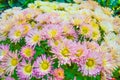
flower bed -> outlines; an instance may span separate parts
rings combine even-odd
[[[15,7],[11,9],[6,10],[1,14],[0,25],[0,75],[2,79],[13,80],[15,79],[26,80],[46,79],[51,80],[68,80],[72,79],[77,80],[87,80],[91,79],[102,80],[112,80],[112,74],[120,65],[120,27],[119,29],[120,23],[120,18],[116,16],[117,17],[112,16],[113,11],[108,8],[104,8],[100,6],[94,1],[83,1],[79,4],[63,3],[51,2],[53,3],[48,2],[36,1],[34,3],[30,3],[26,9],[22,9],[19,7]]]

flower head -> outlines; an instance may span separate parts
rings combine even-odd
[[[33,69],[32,65],[31,65],[29,60],[28,64],[23,58],[22,63],[21,61],[17,67],[17,73],[20,80],[28,80],[32,77]]]
[[[71,63],[71,59],[70,61],[72,55],[74,52],[75,46],[74,48],[75,43],[71,40],[63,39],[61,43],[57,44],[59,45],[55,47],[53,47],[51,52],[54,53],[59,60],[61,64],[66,64],[66,63],[70,64]]]
[[[43,56],[37,58],[37,59],[34,63],[33,75],[38,78],[42,77],[47,74],[50,73],[52,66],[51,68],[52,62],[50,61],[50,57],[47,58],[45,55],[41,55]]]
[[[64,70],[61,68],[56,69],[54,70],[53,74],[56,80],[63,80],[64,78]]]
[[[23,38],[23,29],[24,31],[23,27],[19,26],[16,26],[11,29],[9,34],[8,35],[9,38],[14,42],[18,42],[21,38],[22,36]]]
[[[19,62],[18,56],[16,52],[13,53],[9,52],[9,53],[5,55],[1,62],[1,66],[3,66],[3,69],[6,71],[4,72],[8,74],[11,75],[18,64]]]
[[[32,58],[35,53],[34,49],[32,47],[28,46],[24,46],[23,48],[22,46],[21,52],[20,52],[22,57],[27,58],[25,59],[29,59]]]
[[[39,44],[40,40],[42,39],[41,34],[41,32],[37,29],[32,29],[25,38],[27,45],[34,46],[37,44]]]
[[[0,45],[0,62],[4,56],[9,52],[9,46],[7,45]]]
[[[83,74],[84,75],[91,76],[95,76],[100,73],[101,69],[101,65],[102,63],[101,59],[100,54],[99,54],[95,52],[93,53],[94,52],[90,52],[86,57],[85,59],[85,57],[81,58],[80,62],[79,66],[80,64],[80,69]]]

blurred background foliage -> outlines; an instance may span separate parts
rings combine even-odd
[[[36,0],[0,0],[0,12],[1,12],[6,9],[13,7],[16,7],[14,6],[19,7],[26,8],[28,3],[31,3],[35,1]],[[96,1],[101,5],[105,7],[109,7],[114,11],[114,15],[119,15],[120,17],[120,0],[94,0]],[[44,1],[48,1],[53,2],[51,1],[63,2],[70,3],[74,3],[74,1],[72,0],[41,0]]]

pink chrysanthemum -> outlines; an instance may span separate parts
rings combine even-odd
[[[82,58],[80,57],[87,56],[88,52],[88,50],[86,46],[87,45],[81,44],[79,41],[77,44],[76,42],[75,50],[73,55],[71,59],[72,59],[73,62],[78,63],[80,62],[78,61]]]
[[[62,34],[62,30],[60,26],[61,25],[57,25],[49,24],[50,25],[46,25],[43,31],[44,31],[44,33],[47,39],[60,39],[60,38]]]
[[[37,44],[39,44],[41,39],[42,39],[41,34],[41,32],[37,29],[34,29],[30,30],[30,31],[26,37],[25,36],[26,43],[27,45],[34,46]]]
[[[75,46],[74,48],[75,43],[71,40],[63,39],[61,43],[57,44],[59,45],[55,47],[51,49],[53,50],[51,52],[55,54],[55,55],[59,60],[61,64],[66,64],[66,63],[70,64],[71,62],[71,60],[70,60],[73,53],[74,53],[75,49]]]
[[[35,53],[34,49],[32,47],[28,46],[24,46],[23,48],[22,46],[21,52],[20,52],[22,57],[27,58],[25,59],[29,59],[33,57]]]
[[[11,29],[9,35],[8,33],[8,37],[12,40],[10,41],[17,42],[19,41],[22,36],[23,38],[23,31],[24,31],[23,27],[19,26],[16,26]]]
[[[79,63],[80,68],[78,69],[82,71],[81,72],[84,74],[82,75],[91,76],[95,76],[100,73],[101,69],[102,61],[100,54],[95,52],[90,52],[86,57],[82,57]]]
[[[33,66],[32,66],[30,61],[27,63],[23,58],[22,63],[21,61],[17,67],[17,73],[20,80],[29,80],[32,76],[33,70]]]
[[[0,62],[4,56],[9,52],[9,46],[7,45],[0,45]]]
[[[51,68],[52,63],[50,57],[47,58],[45,55],[41,55],[43,56],[37,58],[37,59],[34,63],[33,75],[37,78],[40,78],[49,73],[50,73],[52,66]]]
[[[80,27],[80,32],[79,30],[80,34],[81,34],[87,37],[91,36],[92,32],[92,27],[90,25],[86,24],[82,24]]]
[[[55,69],[53,73],[53,75],[55,79],[56,80],[63,80],[64,78],[64,70],[61,68],[57,68],[59,69]]]
[[[10,52],[6,55],[5,55],[1,62],[1,67],[2,65],[4,69],[6,74],[7,74],[11,75],[16,67],[18,65],[19,61],[18,57],[17,52],[13,53]]]
[[[103,53],[102,56],[102,68],[103,66],[102,72],[106,78],[111,78],[112,74],[112,73],[117,67],[117,65],[115,61],[110,53]]]

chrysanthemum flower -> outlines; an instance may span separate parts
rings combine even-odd
[[[34,49],[32,47],[28,46],[24,46],[23,48],[22,46],[21,52],[20,52],[22,57],[27,58],[25,59],[29,59],[32,58],[35,53]]]
[[[94,30],[93,30],[91,38],[94,40],[98,40],[100,37],[100,31],[96,29]]]
[[[50,57],[47,58],[45,55],[41,55],[43,56],[37,58],[37,59],[34,63],[33,75],[37,78],[40,78],[49,73],[50,73],[52,67],[52,63]]]
[[[64,78],[64,70],[61,68],[57,68],[59,69],[55,69],[53,73],[55,80],[63,80]]]
[[[11,29],[9,35],[8,33],[8,37],[12,40],[10,41],[17,42],[18,42],[23,35],[23,31],[24,31],[23,27],[19,26],[16,26]]]
[[[92,32],[92,27],[89,25],[85,24],[81,26],[80,27],[80,34],[81,34],[85,36],[90,36]]]
[[[30,61],[27,63],[23,58],[22,63],[21,61],[17,67],[17,73],[20,80],[29,80],[32,76],[33,70],[33,66],[32,66]]]
[[[103,66],[102,73],[105,75],[103,76],[107,76],[105,77],[108,78],[112,76],[112,72],[117,68],[117,65],[115,61],[110,53],[102,53],[102,68]]]
[[[34,29],[30,30],[30,31],[26,37],[25,36],[26,43],[27,45],[34,46],[37,44],[39,44],[40,40],[42,39],[41,34],[41,32],[37,29]]]
[[[59,43],[57,47],[52,48],[52,51],[50,52],[54,53],[59,60],[61,64],[66,64],[66,63],[70,64],[71,62],[71,60],[70,59],[75,50],[75,46],[74,48],[75,43],[71,40],[63,39],[61,43]]]
[[[78,42],[79,43],[76,43],[74,54],[73,54],[72,58],[71,58],[73,62],[78,63],[81,58],[81,57],[86,56],[87,56],[88,52],[88,50],[86,46],[87,45],[82,44]]]
[[[9,74],[10,75],[11,75],[18,64],[19,62],[18,56],[16,52],[14,53],[9,52],[7,55],[5,55],[1,62],[1,67],[2,65],[5,70],[5,73]]]
[[[59,39],[60,38],[62,34],[62,30],[60,26],[61,25],[55,25],[49,24],[51,25],[46,25],[43,31],[47,34],[44,35],[48,38],[46,39]]]
[[[93,53],[94,52],[90,52],[86,57],[85,59],[85,57],[81,58],[80,62],[79,66],[80,64],[80,68],[79,68],[83,74],[83,75],[90,76],[95,76],[100,73],[101,69],[102,61],[100,54],[95,52]]]
[[[0,45],[0,62],[4,56],[9,52],[9,46],[7,45]]]

